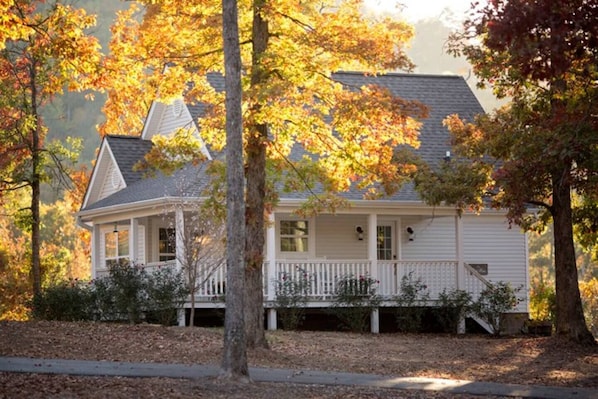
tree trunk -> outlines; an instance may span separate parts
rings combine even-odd
[[[34,119],[34,127],[32,130],[32,150],[31,180],[30,182],[32,191],[31,202],[31,268],[33,284],[33,292],[34,300],[38,299],[41,295],[42,275],[41,270],[40,239],[40,197],[41,193],[40,184],[41,150],[41,136],[40,132],[41,128],[40,123],[39,116],[37,112],[37,94],[35,65],[32,65],[30,71],[31,99],[31,114]]]
[[[245,324],[247,344],[249,348],[260,347],[268,348],[264,330],[263,285],[263,274],[262,270],[264,245],[264,227],[266,167],[266,150],[268,127],[264,124],[256,123],[250,127],[249,135],[247,139],[247,161],[246,174],[247,184],[246,211],[245,218],[247,231],[245,252],[246,270],[246,291]],[[267,21],[262,18],[261,9],[266,0],[257,0],[254,2],[252,35],[253,41],[253,53],[251,82],[252,86],[262,83],[266,78],[261,66],[261,58],[267,47],[269,35]],[[259,104],[257,104],[255,111],[259,111]]]
[[[242,98],[241,79],[241,62],[238,29],[238,14],[236,0],[223,0],[223,33],[225,64],[226,121],[227,203],[227,283],[224,344],[221,377],[244,382],[249,381],[249,375],[247,361],[244,319],[244,257],[245,229],[242,222],[244,214],[243,136],[241,102]]]
[[[574,246],[572,226],[572,214],[569,177],[571,172],[569,166],[559,172],[552,175],[553,201],[552,209],[554,225],[555,261],[556,303],[556,334],[588,346],[597,344],[585,322],[578,283],[578,274]]]

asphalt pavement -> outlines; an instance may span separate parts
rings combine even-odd
[[[249,370],[251,380],[258,382],[360,386],[410,390],[439,391],[458,394],[487,395],[528,398],[557,399],[598,399],[598,389],[511,384],[418,377],[397,377],[367,374],[305,370],[297,370],[253,367]],[[0,371],[5,372],[59,374],[91,376],[158,377],[192,379],[210,377],[217,377],[220,373],[220,368],[215,365],[197,365],[100,361],[28,358],[18,357],[0,357]]]

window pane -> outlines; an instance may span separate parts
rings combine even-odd
[[[308,252],[308,241],[307,237],[281,237],[281,251],[290,252]]]
[[[308,228],[308,221],[281,221],[280,225],[281,227],[281,235],[292,235],[296,236],[303,235],[309,235]]]
[[[392,259],[392,230],[391,226],[377,226],[377,258],[381,260],[388,260]]]
[[[117,256],[116,241],[116,239],[117,233],[111,232],[107,233],[105,233],[105,257],[108,258],[113,258]]]
[[[118,231],[118,256],[120,257],[129,255],[129,234],[128,230]]]
[[[176,237],[174,228],[159,228],[159,246],[160,260],[162,261],[175,259],[176,249]]]

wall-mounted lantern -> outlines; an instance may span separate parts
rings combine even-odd
[[[362,226],[359,225],[355,227],[355,231],[357,236],[357,239],[361,241],[364,237],[364,231],[362,227]]]
[[[406,230],[408,234],[408,240],[410,241],[414,241],[415,235],[415,233],[412,227],[408,226],[406,229]]]

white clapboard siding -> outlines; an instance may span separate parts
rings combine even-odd
[[[483,277],[492,282],[504,281],[509,282],[514,288],[523,287],[519,294],[523,298],[527,297],[525,290],[527,278],[527,250],[524,235],[516,225],[510,228],[504,216],[483,216],[465,215],[463,222],[463,238],[464,262],[471,264],[488,264],[488,275]],[[524,311],[527,305],[525,301],[519,307]]]
[[[456,256],[455,229],[455,218],[451,216],[422,217],[403,217],[401,220],[401,260],[454,260]],[[411,227],[415,233],[412,241],[409,240],[409,236],[406,232],[406,227]]]
[[[156,134],[168,135],[180,128],[186,127],[190,128],[194,126],[191,116],[186,106],[182,106],[179,113],[178,107],[179,109],[180,100],[176,100],[173,104],[169,104],[165,107],[158,124]],[[177,108],[177,112],[173,111]]]
[[[340,259],[367,259],[367,245],[368,241],[367,232],[367,216],[363,215],[319,215],[316,220],[316,228],[315,253],[317,258]],[[355,229],[357,225],[363,226],[364,234],[363,240],[358,240]]]
[[[139,224],[138,227],[138,236],[137,240],[138,252],[138,256],[137,263],[144,265],[148,263],[146,260],[146,250],[145,246],[146,240],[146,229],[144,225]]]
[[[115,185],[115,173],[117,173],[114,163],[110,162],[106,169],[97,200],[100,200],[107,197],[112,194],[118,191],[123,186],[123,182],[119,179],[119,185]]]

